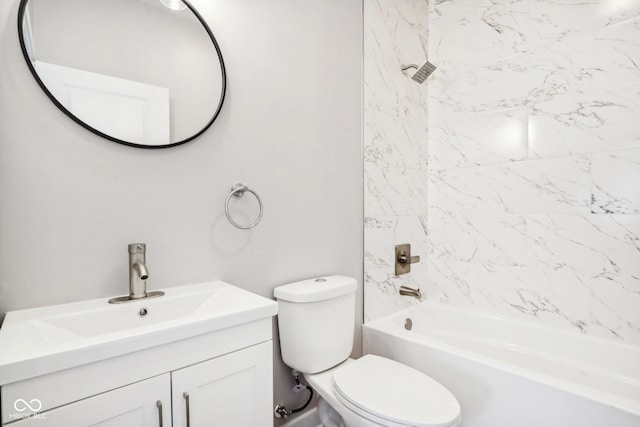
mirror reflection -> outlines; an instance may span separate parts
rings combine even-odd
[[[209,127],[218,114],[224,99],[226,79],[221,53],[213,34],[191,5],[180,0],[22,0],[20,7],[20,37],[24,55],[35,78],[55,104],[75,121],[92,131],[111,140],[129,145],[158,148],[177,145],[193,139]]]

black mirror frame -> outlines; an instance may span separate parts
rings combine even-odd
[[[220,112],[225,99],[227,81],[225,65],[221,51],[217,41],[210,28],[202,17],[192,5],[186,0],[181,0],[196,17],[206,31],[216,51],[220,63],[222,84],[220,100],[216,110],[211,119],[203,128],[193,135],[183,140],[173,143],[162,145],[144,145],[118,139],[102,132],[88,125],[77,117],[62,105],[48,89],[38,75],[30,60],[24,40],[23,25],[24,16],[27,4],[30,0],[20,0],[17,20],[19,41],[24,58],[31,73],[38,84],[48,97],[61,111],[75,122],[86,129],[108,140],[121,144],[133,147],[150,149],[169,148],[184,144],[196,138],[202,134],[211,126],[218,116]]]

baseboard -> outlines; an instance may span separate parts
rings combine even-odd
[[[318,417],[316,408],[314,408],[305,412],[301,415],[294,418],[282,425],[281,427],[322,427],[320,420]]]

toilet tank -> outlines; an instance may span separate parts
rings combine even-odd
[[[342,276],[328,276],[296,282],[274,288],[274,296],[278,301],[278,324],[281,352],[285,364],[303,373],[317,373],[337,365],[349,357],[353,345],[357,281],[353,278]]]

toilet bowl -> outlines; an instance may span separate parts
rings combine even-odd
[[[273,292],[279,303],[278,318],[281,352],[284,363],[302,373],[309,384],[320,396],[318,410],[325,427],[364,427],[375,426],[398,427],[456,427],[460,425],[461,410],[457,399],[444,387],[426,374],[395,361],[375,355],[366,355],[357,360],[348,358],[352,350],[355,310],[355,296],[357,283],[355,279],[342,276],[321,277],[276,287]]]
[[[459,427],[461,418],[460,407],[456,398],[445,388],[433,379],[419,371],[389,359],[373,355],[366,355],[359,359],[348,359],[340,365],[320,373],[303,375],[309,384],[328,405],[340,415],[345,427],[385,426],[390,427]],[[334,427],[326,423],[322,420],[325,427]],[[330,410],[318,407],[320,412]]]

